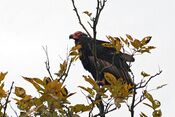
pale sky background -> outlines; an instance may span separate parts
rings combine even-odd
[[[67,49],[71,47],[74,43],[68,39],[69,34],[82,29],[79,25],[71,4],[71,0],[0,0],[0,71],[4,72],[8,71],[5,84],[6,88],[10,87],[12,81],[15,81],[15,86],[21,86],[27,89],[27,93],[30,93],[36,95],[34,88],[29,88],[32,86],[21,78],[21,76],[36,77],[44,78],[44,76],[48,76],[44,63],[46,58],[42,46],[47,45],[50,59],[51,71],[53,73],[57,72],[59,64],[61,61],[60,56],[65,60]],[[175,50],[175,1],[173,0],[108,0],[105,8],[101,16],[101,19],[98,26],[98,38],[105,40],[105,35],[120,36],[125,36],[125,34],[129,34],[136,38],[142,39],[142,37],[151,35],[153,37],[150,44],[151,44],[157,47],[151,54],[146,54],[142,56],[137,56],[132,68],[133,71],[139,79],[139,75],[142,70],[147,71],[148,73],[155,74],[160,69],[164,70],[162,74],[150,82],[151,87],[153,88],[159,85],[167,83],[167,86],[157,91],[152,92],[153,96],[157,99],[161,101],[161,108],[163,113],[163,117],[171,117],[175,116],[174,106],[175,104],[175,94],[174,90],[175,86],[174,69],[174,65],[175,55],[173,51]],[[79,62],[76,62],[72,67],[70,74],[66,82],[66,86],[70,92],[81,91],[77,86],[86,84],[82,77],[83,74],[87,74]],[[94,0],[76,0],[77,6],[80,10],[81,13],[86,10],[93,11],[95,8]],[[121,109],[117,110],[107,116],[112,117],[117,116],[128,117],[129,113],[125,105],[122,105]],[[84,96],[82,93],[78,93],[70,99],[75,103],[83,103],[86,101]],[[143,105],[136,109],[136,117],[139,116],[140,111],[151,113],[152,111]],[[82,15],[85,22],[89,17]],[[12,111],[8,109],[9,115],[14,115]]]

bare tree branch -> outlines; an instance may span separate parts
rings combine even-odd
[[[47,46],[45,47],[43,47],[44,53],[45,51],[46,57],[47,59],[45,63],[46,67],[47,70],[50,76],[51,80],[53,80],[52,73],[51,75],[50,69],[50,65],[48,53]]]
[[[145,82],[146,83],[135,88],[138,89],[143,88],[147,86],[147,85],[151,80],[153,78],[161,74],[162,72],[162,70],[159,70],[159,72],[152,76],[150,76],[150,78]],[[141,83],[142,83],[142,82],[141,81]]]
[[[79,23],[88,35],[88,36],[92,38],[89,32],[84,25],[81,20],[81,18],[75,5],[75,4],[74,0],[70,0],[72,1],[73,8],[75,9],[73,9],[75,12],[78,19]]]
[[[161,74],[162,72],[162,70],[158,70],[160,71],[154,75],[149,77],[149,79],[144,83],[141,79],[141,81],[138,85],[133,88],[133,93],[132,102],[130,106],[128,105],[127,105],[129,110],[131,114],[131,117],[134,117],[134,111],[135,107],[146,99],[143,93],[142,95],[141,95],[139,100],[140,101],[136,102],[136,98],[137,90],[142,89],[146,87],[147,87],[148,83],[152,80],[151,79]],[[134,80],[134,76],[132,72],[133,78]]]
[[[9,98],[11,94],[12,88],[13,90],[14,81],[13,81],[10,88],[8,95],[6,99],[4,110],[3,117],[6,117],[6,112],[7,106],[9,102]]]
[[[104,1],[100,0],[97,0],[96,13],[95,17],[92,19],[93,24],[92,28],[93,32],[93,39],[92,52],[94,57],[96,72],[96,78],[98,82],[99,80],[99,76],[98,78],[99,74],[98,63],[96,52],[96,40],[97,30],[97,26],[99,19],[101,13],[105,5],[105,2],[108,0],[102,0]]]
[[[96,32],[98,22],[99,20],[100,15],[104,7],[106,2],[108,1],[106,0],[97,0],[96,13],[95,17],[91,20],[93,22],[92,26],[89,21],[88,23],[91,28],[92,28],[93,32],[93,38],[90,34],[84,25],[81,20],[81,18],[75,5],[74,0],[72,0],[72,4],[75,12],[79,21],[79,23],[86,32],[87,33],[89,37],[93,39],[92,52],[94,57],[95,65],[94,64],[96,71],[96,78],[95,78],[97,82],[100,80],[99,77],[99,72],[100,72],[98,68],[98,62],[96,52],[96,40],[97,30]],[[100,112],[100,113],[104,113],[104,105],[102,101],[102,99],[97,106]],[[101,98],[100,94],[98,94],[95,96],[99,98],[97,99],[101,99]],[[101,117],[105,117],[105,113],[104,115],[100,115]]]
[[[101,117],[104,115],[106,115],[106,114],[113,111],[117,109],[116,107],[103,113],[100,113],[93,116],[94,117],[102,116]]]
[[[135,107],[139,104],[144,100],[147,98],[143,95],[145,94],[142,94],[140,97],[139,101],[133,106]]]
[[[130,107],[129,110],[131,113],[131,117],[134,117],[134,109],[135,105],[134,107],[135,104],[136,92],[137,89],[134,87],[133,92],[132,102]]]
[[[67,77],[70,70],[71,66],[73,62],[73,60],[71,59],[68,66],[67,71],[66,69],[62,76],[59,78],[62,79],[62,85],[64,83]],[[61,78],[63,77],[64,75],[64,78]]]

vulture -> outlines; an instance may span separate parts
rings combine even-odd
[[[105,81],[105,84],[107,84],[107,81],[104,80],[104,73],[106,72],[110,73],[116,77],[117,79],[121,78],[126,82],[129,84],[134,84],[134,83],[130,76],[129,72],[131,71],[130,68],[130,67],[127,62],[134,62],[134,60],[133,56],[125,53],[119,52],[117,52],[115,48],[111,47],[104,46],[104,43],[111,43],[109,42],[108,42],[100,40],[96,40],[96,60],[93,53],[93,49],[94,40],[91,38],[86,34],[80,31],[77,31],[69,36],[69,39],[73,39],[75,41],[75,45],[81,45],[81,48],[78,50],[80,55],[80,61],[81,61],[84,68],[85,69],[91,73],[95,81],[104,81]],[[97,79],[97,70],[95,69],[98,69],[98,80]],[[94,63],[97,62],[97,64]],[[102,85],[104,85],[103,83]]]

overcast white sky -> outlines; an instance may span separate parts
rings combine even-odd
[[[0,0],[0,71],[8,71],[8,73],[5,84],[8,89],[12,81],[15,81],[15,85],[21,86],[28,88],[27,92],[34,94],[34,89],[28,89],[32,86],[21,78],[21,76],[42,77],[48,75],[45,66],[45,55],[41,47],[47,45],[49,53],[51,65],[53,73],[57,72],[59,64],[62,61],[59,56],[60,56],[64,59],[66,56],[67,48],[70,48],[74,43],[68,39],[70,34],[78,30],[82,30],[78,23],[74,12],[72,8],[71,0]],[[175,102],[174,98],[175,96],[174,90],[175,86],[174,69],[174,62],[175,58],[174,54],[175,46],[174,47],[175,39],[175,0],[109,0],[102,14],[98,29],[98,38],[105,40],[105,35],[120,36],[124,36],[125,34],[129,34],[136,38],[141,38],[150,35],[153,37],[150,43],[158,48],[151,54],[146,54],[142,56],[137,56],[132,68],[137,77],[141,71],[144,70],[153,74],[157,72],[160,68],[164,71],[161,75],[151,82],[151,85],[155,86],[168,83],[166,87],[157,91],[153,92],[155,98],[161,101],[161,108],[163,112],[163,117],[170,117],[175,116],[174,106]],[[67,80],[66,85],[70,91],[81,91],[76,87],[85,82],[81,79],[82,74],[88,74],[84,70],[79,62],[76,62],[70,72],[70,76]],[[86,10],[93,11],[95,8],[94,0],[76,0],[77,5],[80,9],[80,13]],[[119,110],[115,111],[111,116],[128,116],[129,113],[126,113],[126,107],[124,106]],[[84,98],[81,93],[72,97],[73,102],[84,102],[85,100],[75,97],[78,96]],[[136,115],[138,117],[139,112],[144,110],[140,110],[143,108],[137,108]],[[83,19],[86,21],[87,17],[83,15]],[[145,112],[151,112],[150,110]]]

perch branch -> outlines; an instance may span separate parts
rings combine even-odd
[[[10,88],[8,95],[6,99],[4,110],[3,117],[6,117],[6,112],[7,106],[9,102],[9,98],[11,94],[12,88],[13,90],[14,81],[13,81]]]

